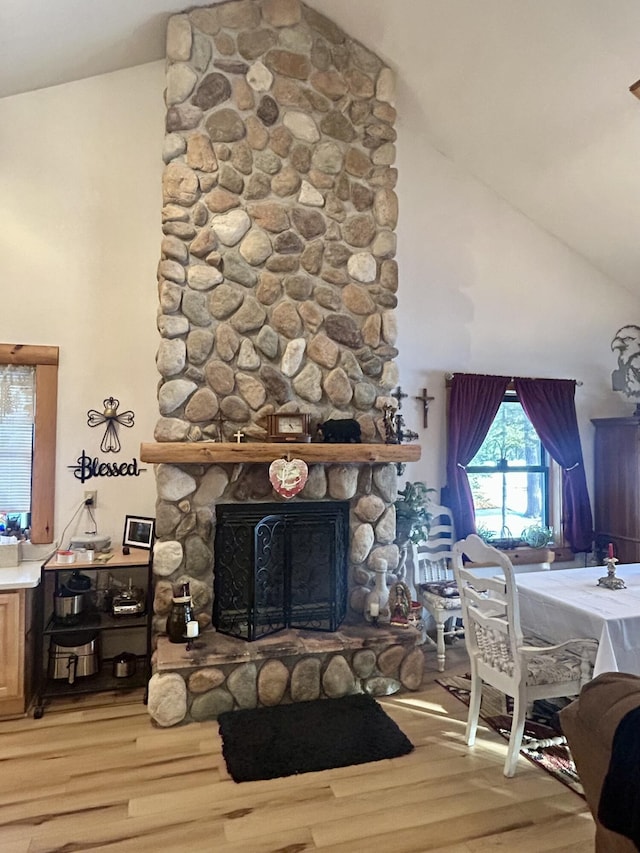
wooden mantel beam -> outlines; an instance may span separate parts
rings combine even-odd
[[[201,442],[177,442],[141,443],[140,459],[146,463],[205,464],[236,463],[270,463],[275,459],[289,456],[301,459],[308,463],[390,463],[419,461],[422,448],[418,445],[304,443],[282,443],[258,442],[236,443],[205,441]]]

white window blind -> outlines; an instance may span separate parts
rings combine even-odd
[[[31,485],[35,400],[35,368],[29,366],[13,365],[0,365],[0,512],[29,512],[31,507]]]

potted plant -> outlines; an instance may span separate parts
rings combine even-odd
[[[524,529],[521,535],[524,542],[532,548],[543,548],[553,542],[553,528],[540,524],[534,524]]]
[[[396,543],[401,548],[407,549],[409,543],[420,544],[428,540],[432,515],[428,508],[429,496],[436,489],[428,488],[425,483],[420,481],[411,483],[407,481],[404,490],[398,491],[399,498],[395,501],[396,517]]]

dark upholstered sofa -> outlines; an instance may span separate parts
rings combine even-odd
[[[577,699],[560,712],[560,722],[573,756],[588,804],[596,822],[596,853],[635,853],[639,848],[629,839],[604,827],[598,819],[598,813],[603,783],[609,769],[613,739],[619,724],[628,713],[640,708],[640,677],[622,673],[604,673],[594,679],[585,686]]]

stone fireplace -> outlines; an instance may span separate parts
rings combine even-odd
[[[397,214],[393,74],[375,54],[299,0],[234,0],[172,16],[168,28],[161,260],[158,267],[159,415],[153,444],[143,445],[142,459],[157,463],[154,629],[158,639],[155,682],[180,668],[182,649],[168,649],[162,637],[173,585],[189,580],[202,639],[220,636],[210,628],[216,596],[223,598],[214,554],[221,506],[286,505],[269,483],[267,464],[286,450],[267,441],[267,416],[275,412],[307,412],[313,433],[327,419],[353,418],[360,424],[363,445],[300,444],[285,448],[309,463],[309,481],[288,506],[345,504],[349,528],[343,599],[350,636],[347,666],[353,675],[353,657],[366,646],[365,603],[377,573],[383,572],[389,584],[401,579],[395,535],[396,462],[419,458],[419,449],[385,446],[384,408],[397,402],[389,395],[398,382],[395,313],[398,278],[395,259]],[[404,632],[402,641],[388,632],[375,636],[375,660],[359,667],[372,678],[398,677],[400,666],[417,641]],[[296,655],[321,654],[302,637],[279,701],[295,701],[292,683]],[[223,671],[189,682],[185,716],[198,689],[235,677]],[[236,708],[272,695],[249,690],[250,698],[225,684]],[[378,667],[378,655],[394,645],[403,650],[391,666]],[[254,680],[262,678],[261,650],[252,649]],[[225,659],[246,660],[247,651],[230,651],[228,640]]]

